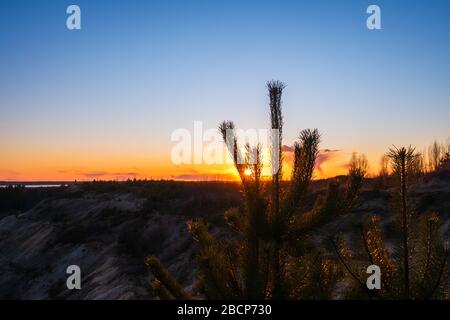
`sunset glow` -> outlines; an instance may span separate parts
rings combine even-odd
[[[276,318],[286,312],[300,318],[328,310],[334,318],[338,313],[363,317],[375,310],[389,314],[376,301],[400,300],[402,310],[416,310],[417,301],[436,301],[450,299],[450,89],[450,0],[344,0],[166,0],[162,1],[88,0],[4,0],[0,2],[0,301],[49,301],[123,300],[144,301],[145,316],[177,319]],[[75,309],[85,316],[91,312],[77,303]],[[12,303],[12,313],[22,309]]]
[[[348,162],[353,152],[365,154],[369,161],[369,173],[376,174],[381,156],[393,145],[412,145],[422,152],[435,140],[445,142],[449,135],[450,95],[446,84],[450,82],[450,45],[446,38],[449,22],[443,9],[418,3],[411,14],[417,16],[422,9],[432,11],[433,21],[413,25],[399,3],[385,3],[385,28],[376,32],[368,31],[365,25],[365,2],[351,1],[339,4],[330,1],[326,11],[315,1],[286,1],[273,12],[271,2],[245,3],[234,1],[190,3],[178,1],[176,7],[164,2],[150,2],[133,7],[121,2],[110,2],[106,11],[98,1],[78,1],[87,14],[82,30],[70,31],[65,28],[65,11],[52,2],[46,5],[30,2],[26,9],[11,2],[3,12],[9,12],[1,21],[0,34],[4,50],[0,50],[2,65],[0,76],[0,181],[47,181],[153,179],[202,180],[237,180],[232,164],[174,164],[169,157],[175,144],[170,137],[175,130],[186,129],[195,140],[194,121],[202,121],[203,129],[215,131],[220,121],[231,118],[241,129],[270,129],[267,119],[268,98],[263,85],[271,78],[281,79],[287,83],[283,99],[283,110],[285,121],[283,146],[292,147],[301,129],[318,128],[322,135],[321,150],[314,176],[319,179],[346,173]],[[284,176],[289,177],[292,157],[287,150]],[[274,35],[280,35],[276,47],[266,40]],[[40,19],[39,28],[33,27],[36,15]],[[252,12],[248,16],[237,12]]]

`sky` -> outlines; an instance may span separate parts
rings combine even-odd
[[[222,120],[232,120],[242,129],[263,129],[269,127],[268,99],[265,84],[268,80],[277,79],[287,84],[283,97],[284,144],[291,146],[303,128],[318,128],[322,134],[321,157],[316,172],[316,177],[327,177],[344,173],[352,152],[364,153],[368,157],[372,173],[376,171],[380,157],[391,146],[413,145],[421,150],[435,140],[444,141],[450,136],[450,2],[445,0],[415,1],[310,0],[306,1],[226,0],[178,0],[150,1],[100,0],[5,1],[0,1],[0,181],[48,181],[139,178],[200,179],[225,179],[233,176],[233,168],[228,164],[175,164],[170,156],[177,143],[171,139],[173,132],[184,128],[193,134],[195,121],[201,121],[204,130],[216,128]],[[368,30],[366,7],[376,3],[381,9],[382,30]],[[71,3],[81,7],[81,30],[68,30],[66,9]]]

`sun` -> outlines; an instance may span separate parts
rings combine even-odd
[[[252,170],[250,169],[245,169],[244,174],[248,176],[250,176],[252,174]]]

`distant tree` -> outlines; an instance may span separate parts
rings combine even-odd
[[[341,261],[354,281],[356,292],[365,293],[370,297],[385,299],[428,299],[448,296],[449,285],[448,281],[449,269],[448,259],[449,251],[441,237],[439,218],[435,212],[418,216],[414,209],[410,187],[416,173],[417,163],[419,156],[412,147],[408,148],[392,148],[388,154],[397,183],[394,198],[394,208],[397,213],[397,219],[401,237],[393,240],[393,246],[390,246],[381,229],[379,218],[373,215],[361,230],[361,234],[363,245],[368,262],[357,261],[351,257],[351,252],[342,239],[333,240],[334,247]],[[368,290],[363,279],[368,276],[364,274],[365,268],[370,264],[380,266],[382,283],[381,290]]]
[[[380,165],[379,176],[382,177],[387,177],[389,174],[389,159],[387,155],[383,155],[380,160]]]
[[[446,152],[442,157],[440,161],[440,163],[439,167],[442,169],[446,169],[446,170],[450,169],[450,152]]]
[[[425,158],[425,154],[423,153],[418,153],[417,160],[417,172],[422,175],[426,174],[427,172],[427,167]]]
[[[204,220],[192,220],[188,222],[188,227],[197,245],[198,269],[197,289],[201,298],[213,299],[329,299],[341,274],[339,265],[317,249],[312,240],[313,236],[318,228],[335,218],[348,212],[357,198],[364,177],[366,173],[367,161],[360,157],[354,157],[350,164],[349,174],[343,187],[338,181],[332,181],[325,195],[318,197],[312,209],[308,209],[305,199],[311,195],[310,185],[319,148],[320,136],[318,131],[307,129],[300,132],[299,139],[294,145],[294,162],[290,181],[282,181],[282,136],[283,122],[281,110],[281,97],[284,87],[282,82],[272,81],[267,84],[270,100],[271,127],[275,130],[275,142],[272,146],[272,175],[270,181],[261,180],[262,163],[260,145],[253,147],[247,144],[243,156],[237,143],[234,124],[230,121],[223,122],[219,129],[228,147],[236,169],[241,179],[244,203],[242,209],[230,209],[224,214],[228,225],[238,234],[232,239],[217,239],[210,234]],[[154,289],[161,299],[184,299],[190,297],[162,265],[156,257],[149,257],[146,261],[146,265],[155,277]],[[279,159],[278,165],[273,164]]]
[[[350,160],[350,168],[360,168],[365,174],[368,170],[368,166],[369,168],[367,157],[363,154],[358,155],[357,153],[353,153]]]
[[[439,167],[442,154],[442,146],[436,141],[429,147],[428,152],[429,166],[431,171],[437,171]]]
[[[376,180],[377,184],[375,185],[380,188],[384,188],[386,187],[388,183],[389,173],[389,159],[387,155],[383,155],[380,159],[379,166],[379,171],[378,176]]]
[[[450,138],[448,139],[446,144],[442,146],[442,155],[440,161],[440,166],[439,164],[440,169],[446,169],[446,170],[450,169]]]

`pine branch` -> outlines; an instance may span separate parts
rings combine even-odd
[[[299,290],[302,285],[307,279],[309,276],[311,269],[318,263],[320,256],[321,258],[321,252],[317,253],[311,264],[306,266],[306,269],[299,283],[292,291],[295,292]]]
[[[428,299],[431,299],[440,285],[443,277],[446,265],[450,252],[450,251],[446,250],[444,257],[442,261],[441,266],[439,270],[439,273],[434,285],[433,286],[428,297]]]
[[[366,238],[365,233],[362,226],[360,226],[360,232],[363,242],[366,253],[368,256],[369,260],[372,266],[373,264],[374,266],[374,259],[370,250],[369,249],[368,243]]]
[[[347,271],[351,276],[352,278],[358,282],[362,289],[366,287],[362,281],[359,278],[351,269],[346,262],[339,250],[338,246],[333,239],[330,239],[330,241],[335,252],[338,257],[338,258]]]
[[[164,288],[162,288],[158,291],[164,296],[168,296],[167,292],[176,299],[188,300],[191,299],[190,295],[186,293],[182,286],[177,282],[175,278],[170,275],[170,274],[164,267],[156,257],[151,256],[146,259],[145,264],[146,266]]]
[[[151,286],[158,297],[162,300],[174,300],[174,298],[173,296],[159,280],[155,279],[151,285]]]
[[[232,279],[231,284],[232,289],[235,291],[236,296],[242,296],[242,289],[239,282],[238,278],[236,274],[236,267],[233,261],[234,260],[233,256],[233,252],[232,252],[230,247],[227,247],[226,250],[230,263]]]
[[[409,234],[408,227],[408,203],[407,194],[409,174],[410,174],[417,158],[415,153],[415,149],[410,147],[407,149],[403,147],[399,149],[395,147],[390,149],[388,155],[391,160],[394,170],[394,171],[399,179],[400,191],[401,207],[402,229],[403,253],[404,285],[405,297],[410,298],[410,283],[409,250],[409,242],[408,238]]]
[[[286,219],[288,219],[295,213],[308,190],[312,177],[316,160],[319,152],[320,135],[317,129],[312,130],[307,129],[300,132],[299,142],[294,143],[294,164],[292,172],[291,185],[283,211],[285,212]]]

